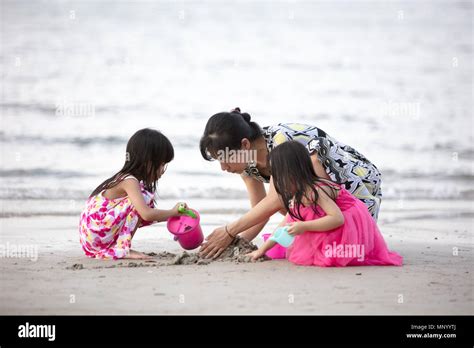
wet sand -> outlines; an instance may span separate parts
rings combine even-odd
[[[389,205],[379,225],[390,248],[404,256],[405,265],[401,267],[365,267],[325,268],[296,266],[284,260],[274,260],[251,263],[234,260],[173,265],[176,255],[183,251],[169,238],[163,224],[144,228],[138,232],[133,244],[133,249],[156,254],[151,262],[136,260],[105,261],[86,258],[80,249],[76,232],[77,217],[29,217],[0,219],[1,243],[11,245],[37,245],[38,259],[10,257],[1,258],[0,314],[470,314],[474,313],[472,265],[473,260],[472,202],[438,202],[439,212],[433,210],[428,214],[418,202],[401,213]],[[257,245],[262,242],[258,236]]]

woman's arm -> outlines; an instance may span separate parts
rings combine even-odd
[[[276,192],[273,182],[273,178],[271,178],[270,183],[270,188],[268,194],[254,207],[240,218],[237,220],[227,225],[229,233],[234,236],[247,229],[260,223],[266,222],[273,214],[277,212],[285,206],[282,203],[280,198]]]
[[[254,226],[257,229],[256,225],[263,224],[276,212],[280,210],[283,211],[284,206],[273,185],[273,179],[271,179],[269,192],[263,199],[248,212],[239,219],[227,225],[227,232],[225,227],[218,227],[207,237],[200,250],[200,254],[204,257],[218,257],[232,241],[232,237],[245,231]],[[317,152],[311,156],[313,165],[318,176],[330,180],[330,178],[324,169],[317,156]]]
[[[266,193],[265,188],[263,182],[258,181],[248,176],[241,175],[242,178],[246,186],[250,202],[252,208],[256,206],[260,201],[266,197]],[[239,236],[249,241],[253,240],[261,231],[268,221],[268,218],[266,220],[240,233]]]
[[[150,208],[146,203],[143,197],[138,181],[132,178],[123,180],[120,184],[127,195],[131,201],[133,205],[142,219],[148,221],[166,221],[170,217],[178,215],[177,206],[172,209],[168,210],[163,210]]]
[[[283,205],[273,186],[273,180],[271,180],[268,194],[254,207],[240,218],[224,227],[218,227],[207,237],[200,249],[201,256],[208,258],[216,258],[228,247],[236,235],[254,226],[265,222],[276,212],[283,208]]]
[[[200,250],[200,254],[204,257],[218,257],[232,241],[232,237],[252,228],[254,226],[255,230],[247,234],[252,235],[260,226],[255,226],[260,224],[263,226],[275,212],[284,210],[284,205],[277,193],[273,184],[273,178],[270,179],[270,188],[268,194],[263,198],[249,211],[239,219],[227,225],[227,232],[225,227],[218,227],[207,237]],[[328,175],[319,161],[316,153],[311,156],[311,158],[317,175],[330,180]]]

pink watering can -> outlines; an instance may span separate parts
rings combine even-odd
[[[177,210],[184,215],[178,216],[174,216],[168,219],[167,226],[168,230],[174,235],[174,240],[179,242],[182,248],[189,250],[195,249],[201,245],[204,239],[204,235],[200,226],[200,217],[198,212],[193,209],[187,209],[183,206]]]

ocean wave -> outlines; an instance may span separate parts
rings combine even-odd
[[[23,212],[15,211],[10,211],[12,212],[5,211],[1,211],[0,214],[0,218],[9,218],[30,217],[53,216],[78,216],[80,215],[80,211],[74,212],[76,211],[46,211],[48,212],[40,211],[21,211]]]
[[[13,109],[22,110],[35,111],[46,114],[54,115],[56,111],[57,108],[55,104],[51,104],[29,103],[19,103],[12,102],[8,103],[2,103],[0,104],[0,108],[3,110]]]
[[[4,111],[11,109],[22,111],[28,111],[40,113],[46,115],[53,116],[57,116],[57,114],[62,112],[61,108],[70,107],[88,107],[93,109],[94,113],[115,113],[121,110],[126,110],[130,109],[135,110],[141,108],[141,105],[123,105],[119,106],[107,105],[99,105],[83,102],[85,103],[77,102],[68,102],[62,101],[59,103],[31,103],[9,102],[0,103],[0,108]]]
[[[8,200],[23,200],[21,201],[29,200],[33,201],[38,200],[48,200],[57,201],[62,200],[81,201],[85,202],[92,191],[78,190],[74,190],[63,188],[16,188],[3,186],[0,190],[0,200],[4,200],[8,203]]]
[[[450,189],[445,188],[441,189],[435,187],[430,189],[428,188],[424,189],[414,188],[407,188],[395,190],[387,190],[383,191],[382,202],[385,200],[429,200],[433,199],[452,200],[470,200],[474,199],[474,189],[469,188],[465,189],[454,188]]]
[[[456,187],[445,187],[433,186],[425,188],[406,187],[400,188],[391,188],[383,190],[382,201],[387,200],[428,200],[432,199],[455,200],[470,200],[474,199],[474,189],[469,187],[462,188]],[[0,200],[74,200],[80,202],[87,200],[92,190],[81,190],[69,189],[64,187],[52,188],[41,187],[29,188],[19,188],[4,186],[0,190]],[[164,200],[198,199],[207,200],[229,201],[236,200],[248,200],[248,195],[245,189],[235,189],[224,187],[205,187],[201,188],[193,187],[189,187],[176,190],[168,190],[165,188],[159,188],[155,196],[157,201]]]
[[[462,172],[448,173],[444,171],[442,172],[428,172],[430,173],[422,172],[408,171],[404,172],[398,171],[394,169],[381,169],[382,176],[382,180],[387,178],[410,179],[418,179],[431,180],[436,182],[439,181],[474,181],[474,173],[470,172]]]
[[[61,178],[84,177],[89,177],[94,175],[84,172],[69,170],[53,170],[45,168],[33,168],[31,169],[0,169],[0,177],[6,177],[4,178],[13,177],[50,177]]]
[[[128,140],[128,137],[116,136],[101,136],[97,135],[91,136],[68,136],[70,137],[62,136],[47,136],[37,135],[19,134],[15,135],[7,134],[3,131],[0,131],[0,142],[9,144],[58,145],[74,145],[81,147],[92,145],[116,145],[125,146]],[[198,150],[199,137],[186,135],[187,136],[181,136],[173,137],[172,141],[174,146],[186,148],[194,147]]]
[[[93,189],[87,190],[77,190],[60,187],[56,188],[39,187],[31,188],[21,188],[9,187],[4,185],[0,190],[0,199],[5,200],[11,199],[26,200],[69,200],[86,201]],[[169,190],[158,188],[156,195],[156,200],[204,199],[217,200],[247,199],[247,192],[243,190],[219,187],[198,188],[194,187],[190,187],[177,190]]]
[[[466,168],[466,172],[455,172],[451,173],[443,172],[428,172],[430,173],[410,171],[402,172],[392,169],[385,169],[381,170],[382,176],[382,187],[384,191],[390,186],[386,183],[397,183],[403,180],[419,180],[422,182],[431,182],[438,183],[442,182],[463,183],[474,182],[474,173],[468,172],[469,168]],[[84,178],[97,176],[97,173],[83,171],[63,169],[52,169],[41,167],[28,168],[30,169],[20,168],[0,169],[0,178],[12,178],[17,177],[22,178],[29,177],[33,178],[38,177],[49,177],[58,179],[71,178]],[[211,180],[216,177],[220,177],[224,174],[217,170],[190,170],[177,170],[174,174],[179,176],[190,177],[207,177]],[[221,188],[217,188],[214,192],[212,188],[205,187],[204,190],[209,190],[218,195]],[[418,188],[414,185],[414,189]]]
[[[454,155],[452,156],[456,156],[460,159],[474,159],[474,149],[471,145],[467,146],[463,146],[457,142],[452,141],[450,142],[433,142],[428,145],[415,145],[410,143],[402,144],[397,147],[393,147],[396,149],[411,153],[432,152],[442,151],[443,152],[450,152]]]
[[[108,144],[112,145],[121,144],[126,144],[128,139],[124,137],[114,136],[85,136],[63,137],[51,136],[31,135],[23,134],[13,135],[9,135],[2,131],[0,134],[0,141],[7,143],[28,143],[49,145],[52,144],[71,144],[80,146],[96,144]]]

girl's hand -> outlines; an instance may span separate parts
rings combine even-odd
[[[254,261],[255,261],[260,258],[264,255],[264,252],[261,250],[259,249],[245,255],[251,257],[251,260]]]
[[[184,206],[185,209],[188,209],[187,204],[183,202],[178,202],[172,209],[173,216],[177,216],[184,215],[178,211],[179,208]]]
[[[304,223],[300,221],[296,221],[298,222],[294,222],[287,225],[288,229],[288,234],[295,236],[303,233],[307,230],[305,227]]]

